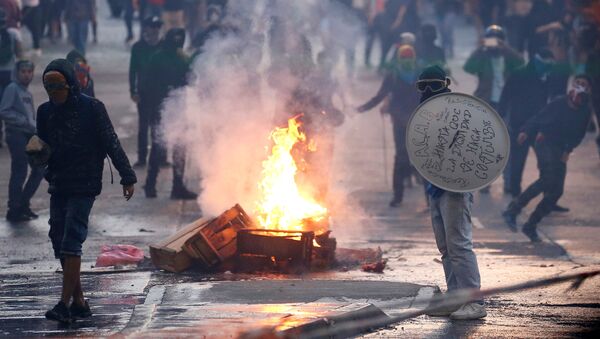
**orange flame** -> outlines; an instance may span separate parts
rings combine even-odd
[[[288,128],[276,128],[271,132],[270,139],[273,143],[271,154],[262,164],[262,179],[259,184],[259,189],[261,196],[256,208],[257,219],[260,226],[265,229],[300,231],[316,230],[312,228],[327,217],[327,209],[319,204],[315,199],[304,192],[298,186],[295,180],[298,168],[291,151],[298,142],[306,142],[306,135],[299,130],[301,124],[296,116],[288,120]]]

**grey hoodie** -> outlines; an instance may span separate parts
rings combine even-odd
[[[6,130],[11,130],[31,133],[35,133],[36,129],[35,113],[32,94],[28,90],[28,89],[14,80],[5,88],[0,105],[0,119],[6,122]]]

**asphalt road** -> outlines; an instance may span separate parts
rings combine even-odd
[[[366,273],[356,269],[298,276],[262,276],[190,272],[178,275],[151,270],[136,272],[97,275],[84,272],[83,280],[95,317],[66,329],[43,319],[43,312],[57,301],[61,279],[47,237],[48,197],[45,182],[32,201],[33,209],[40,212],[40,220],[13,226],[0,219],[0,336],[75,335],[107,335],[119,333],[142,337],[147,334],[192,336],[205,330],[207,336],[222,334],[225,328],[243,331],[246,323],[289,326],[283,319],[293,315],[301,322],[336,310],[352,310],[366,304],[377,303],[390,314],[405,309],[392,303],[381,304],[381,295],[357,297],[360,287],[383,289],[399,301],[415,297],[421,289],[436,286],[445,288],[443,273],[433,236],[422,190],[418,185],[408,190],[404,205],[397,209],[389,209],[393,148],[389,121],[383,121],[375,110],[361,116],[349,111],[346,122],[337,132],[331,192],[343,196],[350,212],[333,215],[333,233],[340,246],[354,248],[381,247],[389,264],[383,274]],[[510,232],[502,223],[500,212],[510,201],[503,193],[501,180],[493,184],[490,195],[476,194],[474,209],[474,240],[484,287],[492,287],[561,274],[600,268],[600,218],[595,210],[600,197],[600,159],[591,133],[570,158],[565,194],[560,203],[571,208],[570,213],[550,215],[540,226],[544,242],[534,246],[523,235]],[[482,321],[458,322],[424,316],[369,334],[364,337],[569,337],[598,334],[600,314],[600,278],[587,281],[578,291],[566,292],[566,285],[513,294],[493,296],[485,301],[489,316]],[[102,244],[128,243],[147,249],[147,244],[160,240],[201,215],[195,202],[169,201],[170,171],[164,171],[159,182],[159,199],[145,200],[139,185],[136,196],[128,203],[123,200],[120,186],[107,184],[111,175],[105,172],[105,189],[93,208],[89,235],[84,247],[83,270],[89,272]],[[97,96],[104,101],[130,159],[135,159],[136,110],[128,97],[127,76],[128,49],[122,42],[125,36],[122,22],[107,18],[106,8],[101,5],[100,44],[90,48],[89,57],[97,87]],[[321,280],[347,282],[335,294],[300,300],[248,301],[237,291],[233,299],[221,289],[221,294],[201,294],[225,281],[235,281],[241,286],[248,284],[249,294],[265,280],[284,285],[294,280],[307,281],[306,289],[317,289]],[[451,66],[458,83],[453,90],[472,93],[473,80],[459,69],[475,41],[469,28],[459,28],[458,53]],[[381,80],[371,72],[361,69],[357,73],[350,100],[357,105],[374,93]],[[39,76],[45,63],[68,52],[65,42],[44,48],[31,89],[37,105],[45,99]],[[0,150],[0,215],[5,214],[10,160],[7,148]],[[525,182],[530,183],[536,178],[535,157],[531,154],[526,169]],[[187,179],[190,187],[199,187],[194,176]],[[198,312],[207,312],[207,319],[197,317]],[[382,143],[382,129],[386,134],[387,146]],[[143,170],[137,172],[142,182],[145,174]],[[369,281],[385,284],[374,288]]]

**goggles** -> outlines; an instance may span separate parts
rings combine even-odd
[[[432,92],[436,92],[440,91],[446,87],[446,80],[432,79],[429,79],[425,80],[420,80],[416,82],[416,86],[419,92],[425,92],[428,87]]]
[[[70,87],[66,84],[62,83],[48,83],[43,85],[46,91],[60,90],[67,89]]]

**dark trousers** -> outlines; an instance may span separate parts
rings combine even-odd
[[[31,7],[24,6],[22,11],[23,13],[23,22],[29,30],[31,32],[33,44],[33,49],[40,49],[40,41],[42,33],[42,25],[43,19],[41,6]]]
[[[393,128],[395,148],[395,155],[393,173],[393,182],[394,200],[402,200],[404,191],[404,182],[406,178],[410,177],[411,173],[410,163],[406,146],[405,124],[402,124],[397,122],[393,122]]]
[[[82,54],[85,55],[86,51],[86,47],[88,36],[90,21],[86,20],[81,21],[68,21],[67,24],[68,31],[70,42],[73,44],[74,48]]]
[[[160,168],[163,163],[166,156],[167,150],[162,136],[160,123],[152,123],[150,127],[152,136],[152,144],[149,159],[147,176],[146,181],[146,189],[155,189],[158,175],[160,171]],[[183,182],[186,152],[184,146],[180,145],[176,145],[173,149],[172,159],[173,175],[173,190],[177,190],[184,187]]]
[[[124,12],[124,21],[126,26],[127,32],[127,39],[133,39],[134,36],[133,31],[133,17],[134,15],[133,0],[124,0],[123,6]]]
[[[540,174],[539,179],[532,184],[509,205],[509,211],[517,215],[529,202],[543,192],[544,197],[536,207],[534,211],[530,216],[527,224],[534,226],[538,224],[542,218],[550,213],[562,195],[564,190],[564,183],[566,175],[566,163],[561,160],[563,151],[559,148],[546,142],[536,144],[534,148],[538,162],[538,167]]]
[[[148,134],[150,130],[149,121],[149,117],[150,111],[146,104],[142,101],[137,105],[138,111],[138,162],[142,163],[146,163],[148,152]]]
[[[39,186],[43,176],[44,172],[42,167],[31,167],[31,171],[28,178],[28,159],[25,150],[26,145],[32,135],[29,133],[7,129],[6,140],[11,158],[11,169],[9,182],[8,207],[9,211],[18,211],[23,208],[29,208],[30,201]]]
[[[529,149],[529,143],[527,142],[520,146],[517,141],[518,132],[511,132],[510,156],[506,167],[503,173],[504,181],[504,189],[512,194],[513,198],[517,196],[521,193],[521,183]]]

